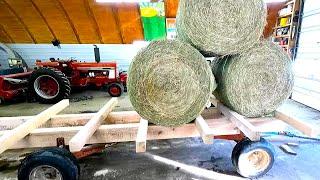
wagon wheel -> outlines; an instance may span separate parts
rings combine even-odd
[[[44,180],[42,179],[51,180],[79,180],[79,166],[75,158],[71,153],[64,149],[60,148],[46,148],[48,149],[43,149],[35,152],[25,158],[22,162],[19,168],[18,173],[18,180]]]
[[[46,103],[55,103],[63,99],[68,97],[70,94],[71,89],[70,87],[70,83],[66,76],[60,71],[54,69],[48,68],[41,68],[39,69],[34,71],[30,77],[29,82],[29,91],[33,94],[34,94],[36,98],[39,102]]]
[[[254,142],[246,138],[238,143],[236,145],[233,150],[232,155],[232,162],[236,169],[238,173],[244,177],[248,177],[252,178],[261,176],[265,174],[272,168],[274,161],[274,151],[275,153],[273,146],[264,139],[262,137],[260,141]]]

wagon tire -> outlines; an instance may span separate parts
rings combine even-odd
[[[61,71],[51,68],[39,68],[32,73],[29,79],[29,85],[28,89],[30,92],[30,94],[34,95],[37,101],[41,102],[39,103],[50,104],[57,103],[63,99],[68,98],[70,95],[71,90],[70,83],[66,76]]]
[[[237,143],[232,152],[232,157],[231,155],[232,162],[235,168],[240,175],[244,177],[250,178],[254,178],[262,176],[266,174],[272,167],[274,162],[275,157],[275,151],[272,145],[263,138],[260,139],[260,141],[252,141],[247,138]]]
[[[51,148],[49,149],[44,149],[34,152],[25,158],[22,162],[18,170],[18,180],[32,180],[40,177],[45,178],[52,178],[72,180],[79,180],[79,167],[78,163],[73,160],[70,155],[65,149],[59,148],[61,149],[55,148]]]

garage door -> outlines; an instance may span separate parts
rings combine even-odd
[[[301,29],[298,48],[295,63],[295,72],[296,76],[292,99],[314,108],[320,110],[320,4],[318,0],[305,0],[302,23],[301,24]]]

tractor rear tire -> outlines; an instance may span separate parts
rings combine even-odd
[[[32,73],[29,79],[29,85],[28,89],[30,93],[34,95],[37,101],[41,103],[47,104],[51,104],[56,103],[64,99],[69,97],[71,90],[70,83],[66,76],[61,71],[51,68],[39,68]]]
[[[109,85],[108,86],[107,90],[111,97],[120,97],[124,91],[124,86],[122,84],[118,83],[113,83]]]

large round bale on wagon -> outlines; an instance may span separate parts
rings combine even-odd
[[[266,21],[266,7],[263,0],[180,0],[177,16],[177,31],[179,39],[189,43],[205,54],[212,54],[221,55],[241,53],[251,47],[258,42],[263,32]]]
[[[230,108],[247,117],[257,117],[269,114],[278,108],[281,104],[291,93],[293,85],[293,79],[292,62],[286,53],[279,46],[267,41],[263,41],[258,44],[257,47],[251,49],[240,55],[231,57],[231,56],[219,60],[213,63],[213,71],[217,80],[218,86],[214,93],[217,98]]]
[[[209,99],[210,95],[216,86],[210,67],[203,56],[194,48],[190,45],[177,41],[156,41],[152,42],[145,48],[140,51],[135,57],[131,63],[128,73],[128,81],[127,83],[130,100],[135,110],[145,119],[156,124],[166,126],[174,126],[187,123],[195,119],[201,113]]]

